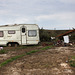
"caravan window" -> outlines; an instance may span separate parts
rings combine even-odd
[[[14,30],[10,30],[9,32],[8,30],[8,34],[15,34],[15,31]]]
[[[29,30],[28,32],[28,36],[33,37],[35,37],[37,35],[37,31],[35,30]]]
[[[25,32],[25,28],[22,28],[22,32],[24,33]]]
[[[0,31],[0,37],[3,37],[3,31]]]

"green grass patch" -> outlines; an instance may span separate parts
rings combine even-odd
[[[33,50],[29,52],[28,52],[25,54],[20,55],[12,57],[13,58],[8,59],[2,63],[1,62],[0,67],[4,66],[4,65],[8,64],[8,63],[13,61],[26,55],[31,55],[29,54],[35,53],[42,50],[46,50],[52,47],[53,46],[47,46],[38,50]]]
[[[8,63],[13,61],[24,56],[24,53],[23,55],[19,55],[11,58],[7,60],[0,64],[0,67],[4,66],[5,64],[9,64]]]
[[[0,54],[3,54],[7,52],[3,49],[4,50],[0,50]]]
[[[33,50],[29,52],[25,53],[28,55],[29,55],[36,52],[43,50],[46,50],[52,48],[52,46],[47,46],[43,48],[42,48],[39,50]]]
[[[32,50],[32,51],[25,53],[28,55],[32,54],[33,53],[40,51],[38,50]]]
[[[53,47],[52,44],[51,46],[47,46],[41,49],[42,50],[46,50]]]
[[[72,56],[69,60],[70,65],[73,67],[75,67],[75,56]]]

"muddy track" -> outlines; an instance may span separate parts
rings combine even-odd
[[[71,67],[68,62],[68,60],[70,56],[75,55],[75,47],[55,47],[57,48],[47,49],[49,50],[42,51],[29,55],[27,55],[12,62],[8,64],[1,68],[0,69],[0,75],[75,75],[75,68]],[[40,48],[39,46],[37,49]],[[30,50],[32,50],[31,47]],[[36,47],[35,48],[36,50]]]
[[[7,52],[4,54],[0,54],[0,63],[1,63],[6,60],[18,55],[24,54],[33,50],[36,50],[37,48],[37,50],[43,47],[41,46],[28,46],[24,47],[25,46],[21,47],[4,47],[4,50]]]

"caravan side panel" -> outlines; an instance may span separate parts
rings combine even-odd
[[[29,25],[28,24],[19,24],[20,25],[0,26],[0,45],[7,45],[7,43],[11,42],[12,44],[13,42],[17,42],[19,45],[32,45],[32,44],[38,44],[39,43],[39,27],[36,25],[35,24],[29,24]],[[22,27],[25,27],[26,30],[25,33],[22,33]],[[26,38],[23,37],[22,36],[26,36]],[[26,43],[24,43],[24,41],[26,41]],[[16,32],[14,33],[14,32]],[[22,43],[23,42],[23,43]],[[24,44],[23,43],[24,43]]]
[[[6,31],[0,31],[0,45],[6,45],[8,40],[6,39],[7,35],[7,32]],[[1,32],[2,32],[2,35],[4,36],[1,36]]]
[[[37,25],[30,25],[32,26],[27,26],[27,44],[38,44],[39,42],[39,29]]]

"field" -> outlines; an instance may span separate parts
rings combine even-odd
[[[54,47],[50,46],[49,48],[49,46],[45,47],[41,46],[22,46],[18,47],[4,47],[4,52],[5,50],[4,54],[0,54],[0,75],[75,75],[75,46],[71,47]],[[4,62],[6,63],[3,63]]]

